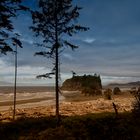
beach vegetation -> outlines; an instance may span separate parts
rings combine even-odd
[[[121,91],[119,87],[115,87],[113,90],[113,94],[116,95],[121,94]]]
[[[134,91],[134,89],[132,93],[135,98],[135,101],[133,103],[133,110],[132,111],[134,115],[138,117],[139,115],[140,117],[140,86],[138,89]]]
[[[131,113],[120,113],[118,117],[116,118],[114,113],[110,113],[104,112],[106,113],[90,114],[83,115],[77,116],[63,116],[61,117],[60,126],[56,126],[56,119],[54,116],[50,116],[41,118],[20,118],[17,120],[13,122],[6,122],[4,123],[0,122],[0,138],[3,139],[11,140],[12,139],[17,140],[21,139],[38,140],[43,140],[45,139],[50,140],[54,140],[58,139],[63,140],[78,140],[76,139],[85,140],[100,140],[105,139],[112,140],[117,140],[130,139],[139,140],[140,134],[139,128],[140,122],[140,120],[135,118]]]
[[[104,98],[108,100],[111,100],[112,98],[112,90],[108,88],[108,90],[107,88],[104,92]]]

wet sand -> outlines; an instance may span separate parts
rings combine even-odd
[[[16,103],[18,105],[30,103],[34,103],[43,101],[47,100],[51,100],[55,98],[51,97],[44,97],[46,98],[43,97],[41,98],[28,99],[22,100],[17,100]],[[13,101],[2,101],[4,102],[0,102],[0,107],[8,106],[12,106],[13,105]]]

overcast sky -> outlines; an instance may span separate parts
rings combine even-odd
[[[140,15],[140,0],[78,0],[74,0],[74,4],[83,7],[80,13],[80,17],[78,20],[80,24],[91,28],[89,31],[75,35],[70,39],[74,44],[79,45],[79,48],[74,51],[74,52],[69,49],[65,49],[65,50],[61,56],[61,71],[62,81],[67,78],[71,77],[71,70],[75,71],[78,75],[87,74],[92,74],[96,73],[101,75],[102,81],[104,84],[112,82],[127,82],[136,81],[140,80]],[[18,49],[18,83],[22,83],[27,85],[31,84],[46,84],[51,83],[55,80],[41,80],[35,79],[36,75],[45,73],[50,71],[51,66],[51,62],[47,59],[33,56],[36,51],[41,49],[36,47],[32,44],[38,39],[34,38],[32,32],[28,28],[31,24],[31,17],[26,13],[22,13],[14,22],[15,27],[15,31],[21,34],[21,38],[24,48],[22,49]],[[9,54],[7,56],[1,57],[0,62],[0,81],[7,82],[13,82],[14,67],[14,56]],[[37,0],[25,0],[25,4],[34,7]]]

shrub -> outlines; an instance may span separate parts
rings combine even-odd
[[[132,87],[130,91],[131,94],[135,96],[135,95],[137,91],[136,87]]]
[[[119,87],[115,87],[113,90],[113,94],[116,95],[120,94],[121,92],[120,88]]]
[[[112,99],[112,90],[108,88],[108,90],[107,88],[104,92],[104,98],[110,100]]]
[[[134,95],[135,99],[135,100],[133,104],[133,108],[132,112],[136,115],[140,116],[140,86],[137,91],[136,89],[134,93],[134,89],[133,92],[130,92]]]
[[[102,95],[102,90],[100,89],[95,89],[87,87],[86,87],[82,89],[81,93],[85,95],[86,96],[91,96],[98,95]]]

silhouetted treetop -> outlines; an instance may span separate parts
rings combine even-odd
[[[14,27],[12,20],[12,18],[17,17],[17,16],[16,12],[20,10],[29,10],[28,8],[22,5],[21,4],[22,1],[20,0],[1,0],[0,3],[0,52],[4,54],[9,51],[13,51],[12,46],[13,45],[19,45],[17,46],[22,47],[22,43],[20,41],[17,37],[17,34],[15,33],[13,33]]]
[[[30,28],[35,32],[36,37],[37,36],[41,35],[43,38],[43,47],[51,49],[51,54],[55,51],[55,47],[54,43],[56,40],[56,29],[57,27],[58,42],[57,46],[60,48],[64,46],[68,46],[73,49],[77,48],[78,46],[71,43],[67,40],[65,38],[63,35],[66,35],[71,36],[79,31],[86,31],[89,29],[86,27],[80,26],[78,23],[74,22],[73,21],[77,19],[79,16],[79,11],[81,8],[77,6],[73,6],[72,4],[72,0],[40,0],[39,3],[39,10],[37,11],[32,11],[33,24],[35,25]],[[43,54],[47,55],[44,53],[41,55],[45,55]],[[52,48],[52,44],[54,45]]]

